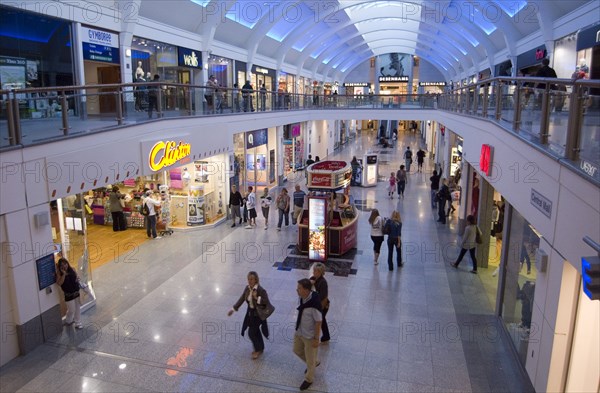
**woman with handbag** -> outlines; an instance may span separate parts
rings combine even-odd
[[[378,209],[373,209],[368,220],[368,221],[371,226],[371,238],[374,244],[373,248],[374,252],[374,264],[378,266],[378,259],[380,254],[381,246],[384,240],[383,228],[384,222],[383,218],[379,214]]]
[[[279,216],[277,230],[280,231],[283,221],[285,217],[285,223],[286,227],[289,226],[289,221],[290,199],[287,189],[284,186],[281,191],[276,200],[276,205],[278,210]]]
[[[67,308],[67,312],[65,318],[65,324],[68,326],[75,324],[75,328],[82,330],[83,326],[80,321],[80,313],[81,315],[79,296],[80,298],[80,285],[76,271],[71,267],[67,259],[63,258],[60,258],[57,265],[56,275],[57,277],[57,283],[61,288],[64,294],[64,298]]]
[[[253,345],[252,359],[256,359],[261,355],[264,350],[264,342],[261,333],[268,339],[269,334],[266,319],[274,310],[274,307],[270,304],[266,290],[259,285],[259,278],[256,272],[250,271],[247,276],[248,285],[244,289],[242,294],[227,315],[231,316],[233,312],[238,310],[242,303],[246,302],[248,307],[242,326],[241,334],[244,335],[246,329],[248,329],[249,337]]]
[[[125,194],[120,194],[118,186],[113,186],[111,191],[109,194],[109,206],[111,213],[113,224],[113,231],[123,231],[127,229],[127,223],[123,211]]]
[[[461,246],[461,250],[457,260],[451,264],[452,267],[457,268],[467,251],[468,250],[470,254],[472,260],[472,264],[473,268],[470,272],[477,275],[477,262],[475,254],[476,246],[479,243],[481,243],[481,233],[475,222],[475,219],[473,215],[467,215],[467,225],[462,236]]]

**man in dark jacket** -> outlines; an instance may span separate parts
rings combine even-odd
[[[233,223],[231,227],[235,227],[236,225],[235,221],[237,216],[240,219],[239,224],[243,223],[242,222],[241,214],[241,210],[240,210],[243,198],[241,194],[237,189],[236,185],[232,185],[230,194],[229,203],[229,207],[231,210],[232,217],[233,219]]]
[[[242,92],[243,104],[244,112],[246,112],[250,111],[254,112],[253,101],[252,103],[253,97],[253,88],[249,80],[247,80],[245,84],[242,87]]]

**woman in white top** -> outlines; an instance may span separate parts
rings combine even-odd
[[[477,233],[479,230],[475,223],[475,219],[473,215],[467,215],[467,225],[464,232],[462,236],[461,246],[461,250],[458,258],[455,262],[451,264],[454,268],[457,268],[462,259],[468,250],[470,254],[472,261],[473,268],[470,272],[477,275],[477,262],[475,254],[475,251],[477,243]]]
[[[377,265],[380,252],[381,246],[384,240],[383,229],[384,222],[383,218],[379,215],[379,211],[377,209],[373,209],[370,216],[368,220],[371,227],[371,238],[374,244],[374,264]]]

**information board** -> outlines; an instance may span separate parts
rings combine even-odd
[[[326,217],[327,219],[327,200],[324,198],[309,198],[308,201],[309,206],[308,243],[308,248],[309,260],[318,261],[325,261],[327,258]]]
[[[42,290],[50,286],[56,282],[56,273],[54,253],[53,253],[36,260],[37,274],[38,278],[39,290]]]

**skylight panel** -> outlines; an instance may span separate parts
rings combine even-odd
[[[327,28],[321,24],[310,29],[311,34],[305,34],[294,43],[292,47],[296,50],[302,52],[309,44],[313,43],[316,38],[321,35],[325,32]]]
[[[476,25],[488,35],[494,32],[497,28],[495,24],[490,21],[490,16],[484,16],[475,5],[478,3],[465,3],[454,0],[450,4],[450,8],[459,13],[460,18],[466,18],[468,22]],[[449,15],[444,21],[444,23],[448,22],[455,23],[458,21],[451,19]]]
[[[319,46],[316,50],[312,52],[310,56],[315,59],[326,49],[332,46],[335,42],[339,40],[338,36],[333,36],[328,40],[324,43]]]
[[[283,6],[280,10],[283,17],[277,21],[267,34],[267,36],[281,42],[296,28],[301,28],[306,19],[313,21],[314,12],[303,3],[299,4],[294,4],[294,7],[290,6]]]
[[[527,1],[511,0],[513,1],[496,1],[495,4],[501,8],[509,17],[513,17],[520,11],[527,6]]]

